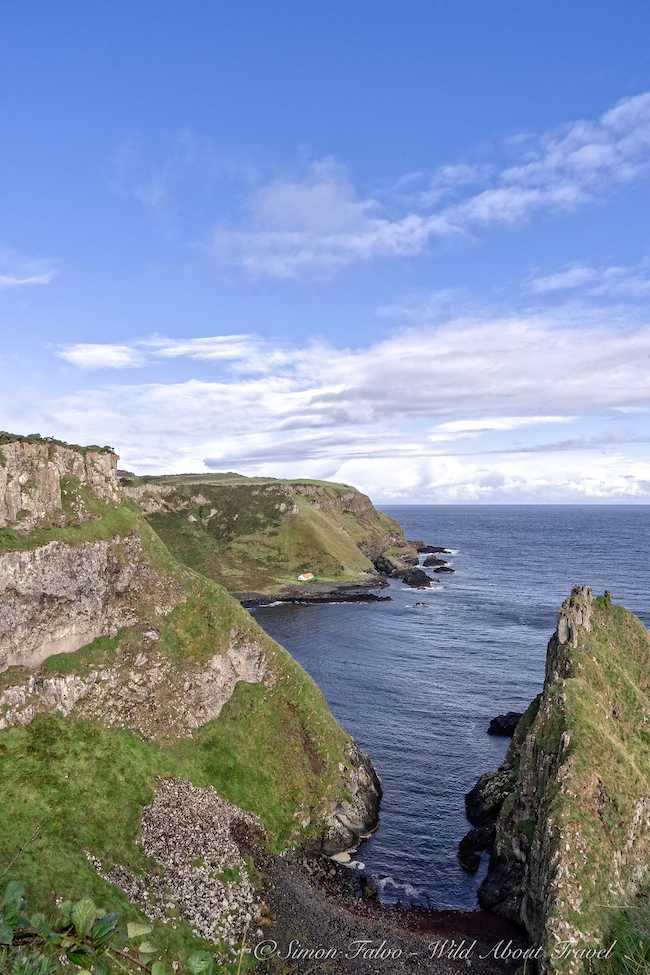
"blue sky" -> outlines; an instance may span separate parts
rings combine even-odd
[[[650,501],[650,49],[650,10],[646,3],[417,3],[71,4],[28,3],[5,10],[0,53],[0,111],[2,120],[0,254],[0,428],[115,445],[126,467],[142,472],[236,469],[244,473],[336,478],[354,483],[382,502]]]

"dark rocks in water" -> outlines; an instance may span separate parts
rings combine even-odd
[[[438,567],[433,570],[436,573],[454,573],[455,569],[447,565],[443,565]]]
[[[460,842],[458,848],[458,856],[461,866],[468,872],[476,872],[480,865],[481,853],[492,848],[495,836],[495,826],[493,824],[470,829]]]
[[[515,773],[513,769],[507,766],[502,766],[497,771],[482,775],[476,784],[465,796],[466,815],[471,824],[478,827],[493,824],[505,800],[511,793],[514,787],[515,779]]]
[[[504,714],[498,715],[490,721],[487,734],[506,737],[512,737],[519,721],[522,716],[522,712],[514,712],[510,711]]]
[[[399,576],[406,585],[416,588],[429,588],[432,584],[432,580],[423,569],[416,567],[400,572]]]
[[[300,604],[319,604],[343,602],[371,602],[388,601],[392,598],[387,595],[382,595],[372,590],[386,583],[379,580],[372,586],[357,585],[325,586],[319,589],[319,584],[314,584],[310,587],[290,586],[285,587],[278,593],[270,596],[256,593],[233,593],[243,606],[247,609],[266,606],[277,603]]]
[[[419,554],[439,554],[450,553],[450,549],[440,546],[436,546],[427,544],[420,540],[416,540],[411,542],[411,543]]]
[[[422,564],[427,567],[444,566],[448,564],[446,561],[440,558],[436,555],[427,555]]]

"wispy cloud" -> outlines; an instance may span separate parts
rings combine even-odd
[[[110,369],[130,367],[139,365],[141,360],[136,349],[127,345],[92,343],[79,343],[68,346],[58,352],[59,356],[71,364],[85,370],[94,369]]]
[[[49,285],[57,275],[57,269],[52,261],[24,257],[9,249],[0,249],[0,290],[9,289],[20,289],[26,287]]]
[[[612,297],[626,299],[644,298],[650,295],[650,259],[645,258],[636,264],[626,265],[595,266],[583,264],[570,265],[551,274],[533,277],[528,283],[529,290],[539,294],[579,289],[593,297]]]
[[[38,274],[24,275],[0,273],[0,289],[9,288],[18,288],[26,286],[39,285],[47,285],[54,279],[56,272],[52,270],[47,272]]]
[[[529,138],[508,147],[520,155],[516,163],[503,166],[450,163],[429,174],[409,173],[399,179],[390,195],[373,196],[355,187],[347,170],[331,158],[313,162],[301,176],[267,181],[256,187],[247,201],[247,219],[237,224],[219,224],[210,238],[209,251],[217,259],[256,274],[288,278],[309,271],[326,271],[377,258],[416,256],[424,252],[434,239],[477,233],[488,226],[513,226],[541,211],[570,211],[620,184],[648,175],[650,163],[650,92],[622,100],[595,120],[574,121],[561,129]]]

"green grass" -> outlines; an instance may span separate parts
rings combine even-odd
[[[90,452],[114,453],[113,447],[107,445],[102,446],[94,445],[81,445],[68,443],[50,436],[43,437],[40,433],[35,433],[26,435],[14,434],[7,431],[0,431],[0,445],[5,445],[17,442],[51,445],[72,449],[79,452],[84,455]]]
[[[282,481],[226,475],[189,476],[138,479],[140,486],[161,484],[174,489],[165,502],[176,510],[152,513],[147,519],[180,561],[215,580],[232,592],[253,591],[272,593],[296,580],[302,572],[312,571],[318,579],[336,582],[359,582],[373,566],[359,546],[367,542],[384,538],[391,532],[401,533],[398,525],[386,516],[376,511],[368,501],[345,485],[303,480]],[[352,492],[357,500],[355,512],[347,511],[341,497]],[[300,493],[299,487],[318,487],[314,497]],[[199,495],[206,501],[197,504]]]
[[[551,909],[550,924],[568,918],[587,939],[594,937],[606,943],[614,912],[622,906],[614,892],[621,881],[635,891],[635,872],[642,863],[650,880],[650,837],[641,830],[618,874],[615,867],[621,851],[627,850],[631,827],[640,804],[650,793],[650,735],[647,729],[647,716],[650,711],[650,635],[641,622],[603,596],[594,601],[591,633],[581,628],[577,648],[568,649],[570,677],[546,689],[545,698],[552,703],[551,709],[532,717],[538,749],[537,763],[557,761],[562,734],[568,735],[569,748],[562,758],[562,775],[550,782],[545,801],[548,805],[545,817],[553,822],[556,841],[562,848],[562,880],[558,888],[558,896]]]
[[[643,975],[647,975],[650,970],[650,886],[641,891],[631,904],[614,915],[606,939],[609,944],[615,943],[610,959],[592,967],[590,975]]]
[[[92,519],[62,526],[56,525],[41,525],[27,533],[10,528],[0,528],[0,551],[22,551],[35,549],[54,541],[64,542],[71,545],[79,545],[84,543],[110,539],[116,535],[128,535],[135,529],[137,522],[137,514],[132,506],[126,504],[118,506],[101,505],[101,509]],[[100,507],[99,501],[95,508]]]

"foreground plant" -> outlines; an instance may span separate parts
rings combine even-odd
[[[90,898],[59,903],[52,921],[41,913],[30,914],[23,884],[12,880],[6,887],[0,903],[0,975],[54,975],[67,971],[82,975],[110,975],[117,972],[133,975],[137,972],[146,972],[150,975],[171,975],[168,967],[159,957],[160,951],[148,938],[153,929],[151,925],[131,922],[122,925],[119,913],[101,911]],[[170,968],[176,973],[186,972],[190,975],[218,975],[225,970],[217,966],[212,955],[204,950],[191,953],[183,963],[174,962]]]

